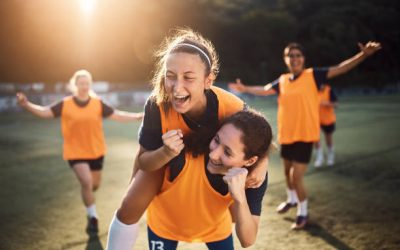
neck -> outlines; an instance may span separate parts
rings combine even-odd
[[[87,94],[80,94],[76,95],[76,98],[80,100],[80,101],[84,101],[88,100],[90,96],[86,93]]]
[[[293,76],[297,76],[301,74],[304,69],[299,70],[294,71],[292,70],[291,72]]]
[[[191,108],[193,109],[185,113],[185,116],[189,118],[190,120],[195,121],[199,121],[206,110],[207,104],[207,99],[205,95],[203,95],[201,102],[196,105],[196,108]]]

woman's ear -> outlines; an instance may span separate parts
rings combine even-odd
[[[215,75],[212,73],[211,73],[206,77],[205,82],[206,80],[205,85],[205,89],[210,89],[215,79]]]
[[[252,157],[247,160],[246,160],[244,165],[245,167],[249,167],[256,163],[258,159],[258,156],[254,156]]]

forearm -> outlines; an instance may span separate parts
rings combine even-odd
[[[249,93],[255,95],[259,95],[263,96],[275,94],[275,92],[271,87],[269,83],[268,85],[264,86],[246,86],[245,91],[247,93]]]
[[[241,202],[236,202],[235,200],[234,206],[235,216],[234,214],[236,224],[235,227],[237,236],[241,244],[241,246],[245,248],[253,245],[256,240],[258,230],[258,226],[257,219],[251,214],[248,206],[247,201]]]
[[[32,103],[28,101],[22,107],[28,111],[39,117],[44,118],[53,118],[54,116],[50,108],[48,107],[37,105]]]
[[[109,117],[112,121],[113,120],[121,122],[138,121],[142,120],[143,116],[143,113],[135,113],[123,111],[118,110],[114,110],[114,113]]]
[[[169,161],[173,159],[175,156],[170,153],[164,146],[161,147],[153,151],[146,151],[142,153],[138,156],[137,161],[135,159],[135,167],[138,166],[138,168],[144,171],[153,171],[161,168],[166,165]]]
[[[334,77],[345,73],[349,71],[354,68],[362,62],[368,57],[364,52],[359,52],[354,56],[346,60],[335,66],[330,67],[328,71],[327,78],[329,79]]]

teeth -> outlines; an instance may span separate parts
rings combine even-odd
[[[175,99],[176,98],[182,99],[187,97],[187,95],[174,95]]]
[[[216,163],[212,161],[211,162],[212,164],[216,166],[221,166],[223,164],[219,163]]]

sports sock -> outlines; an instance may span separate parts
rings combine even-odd
[[[96,206],[97,205],[93,204],[87,207],[86,208],[88,216],[91,218],[93,217],[98,218],[96,210]]]
[[[134,246],[139,233],[138,223],[133,224],[129,225],[122,223],[117,217],[115,213],[109,228],[109,232],[107,246],[106,250],[132,250]]]
[[[308,203],[307,199],[306,199],[302,201],[298,204],[297,209],[297,216],[307,216],[308,214],[308,208],[307,210]]]
[[[291,189],[287,189],[287,202],[293,204],[293,203],[297,203],[298,199],[297,196],[296,191]]]

